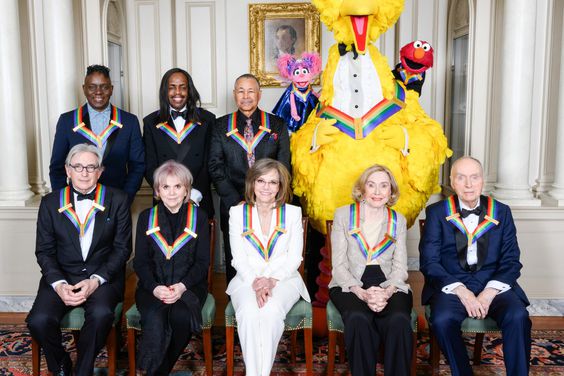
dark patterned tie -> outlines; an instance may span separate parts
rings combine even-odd
[[[253,140],[254,136],[254,134],[252,124],[252,118],[251,120],[250,118],[246,120],[246,124],[244,130],[244,136],[246,143],[250,146]],[[252,152],[247,154],[248,164],[249,167],[252,167],[255,161],[255,157],[254,150]]]

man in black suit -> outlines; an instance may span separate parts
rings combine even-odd
[[[194,85],[192,78],[185,70],[178,68],[172,68],[164,74],[161,81],[159,93],[160,109],[144,117],[144,129],[143,138],[145,146],[145,161],[146,167],[145,178],[150,185],[154,184],[153,177],[154,171],[163,163],[169,160],[175,160],[188,168],[194,177],[191,199],[199,205],[212,218],[214,213],[208,168],[209,147],[211,132],[216,120],[215,115],[199,107],[200,101],[200,96]]]
[[[85,321],[77,345],[78,355],[75,374],[79,376],[92,374],[95,358],[103,346],[114,320],[114,308],[123,298],[125,282],[125,265],[131,253],[131,222],[127,194],[97,183],[103,170],[101,151],[95,145],[79,144],[71,149],[66,159],[65,169],[72,185],[46,195],[41,202],[38,215],[36,245],[36,255],[42,274],[35,302],[26,320],[31,334],[44,350],[49,370],[58,375],[70,375],[72,367],[70,358],[63,348],[59,321],[70,310],[81,305],[85,310]]]
[[[224,116],[218,119],[212,133],[210,148],[209,167],[210,175],[220,197],[220,222],[223,235],[226,264],[226,275],[228,283],[235,275],[235,270],[231,265],[232,258],[229,243],[229,209],[244,200],[245,178],[247,170],[257,160],[263,158],[270,158],[280,161],[291,171],[290,162],[289,135],[287,127],[283,120],[276,116],[257,109],[261,96],[260,85],[257,78],[250,74],[244,74],[236,80],[233,92],[238,111]]]
[[[61,115],[57,124],[49,170],[51,185],[53,191],[66,187],[65,159],[69,151],[74,145],[86,142],[95,145],[101,149],[103,154],[103,162],[106,167],[100,178],[100,183],[126,192],[132,202],[141,185],[145,168],[144,161],[144,149],[138,120],[136,116],[110,104],[110,100],[113,90],[110,78],[109,68],[99,65],[88,66],[83,86],[83,91],[87,101],[83,106]]]

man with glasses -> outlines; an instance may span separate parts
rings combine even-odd
[[[526,307],[529,303],[525,294],[517,282],[522,267],[514,222],[508,206],[490,197],[481,195],[484,183],[482,165],[477,159],[466,156],[455,161],[451,168],[450,183],[456,194],[427,207],[425,227],[419,244],[420,258],[420,269],[426,279],[422,294],[422,304],[431,306],[430,324],[454,376],[473,375],[467,352],[461,333],[461,322],[468,317],[479,319],[493,318],[502,332],[504,360],[507,375],[528,375],[531,346],[531,323]]]
[[[139,123],[137,117],[110,104],[110,100],[113,90],[110,77],[109,68],[101,65],[93,65],[88,67],[83,86],[83,91],[87,101],[83,106],[61,115],[57,124],[50,164],[50,177],[52,190],[63,188],[66,184],[66,177],[64,165],[65,158],[72,147],[77,144],[86,142],[94,145],[101,149],[104,163],[106,167],[100,178],[101,183],[111,187],[119,188],[127,193],[131,203],[141,184],[145,168],[144,155],[144,150]]]
[[[232,257],[229,242],[229,209],[244,200],[245,178],[248,168],[261,158],[272,158],[282,163],[291,172],[290,159],[289,136],[287,126],[281,118],[263,111],[258,108],[261,95],[260,85],[257,78],[251,74],[242,74],[235,82],[233,93],[238,110],[234,113],[228,114],[218,119],[212,131],[208,164],[210,175],[220,198],[220,224],[223,235],[226,267],[226,277],[228,282],[237,274],[231,264]]]
[[[92,374],[95,359],[105,342],[114,320],[114,309],[123,298],[125,283],[125,265],[131,253],[131,223],[128,199],[124,192],[97,183],[103,172],[101,150],[94,145],[78,144],[71,148],[66,159],[64,168],[70,184],[63,189],[55,190],[43,197],[38,214],[36,242],[36,256],[42,274],[35,302],[26,320],[31,334],[39,343],[44,352],[49,369],[54,375],[72,375],[72,362],[62,344],[60,321],[67,312],[77,306],[85,309],[85,320],[77,344],[77,358],[75,375],[88,376]]]

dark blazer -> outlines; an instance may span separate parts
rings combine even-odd
[[[48,284],[64,279],[71,284],[75,284],[96,274],[105,279],[109,285],[113,285],[121,297],[125,286],[125,265],[131,253],[131,221],[127,196],[123,192],[107,187],[104,204],[105,210],[96,212],[92,242],[86,261],[82,256],[78,231],[64,213],[59,213],[60,203],[60,190],[55,191],[43,197],[40,205],[37,224],[36,255],[38,263],[41,269],[42,277]],[[72,193],[71,200],[74,206]]]
[[[144,149],[138,120],[136,116],[120,109],[123,127],[112,134],[107,141],[103,162],[105,169],[98,182],[107,186],[124,190],[132,201],[141,185],[145,168],[144,155]],[[58,121],[53,146],[49,170],[51,185],[53,190],[60,189],[66,186],[66,174],[64,168],[64,163],[70,149],[77,144],[82,143],[93,144],[88,138],[72,130],[76,126],[74,116],[75,110],[61,115]],[[87,127],[91,129],[86,103],[83,107],[83,120]]]
[[[176,283],[181,282],[200,299],[202,305],[207,295],[207,275],[210,262],[210,243],[208,219],[207,214],[199,208],[197,208],[196,238],[192,239],[168,260],[152,237],[147,234],[150,208],[141,213],[137,224],[135,254],[133,265],[138,277],[138,286],[151,294],[155,287],[159,285],[169,286]],[[161,233],[169,244],[173,244],[185,227],[187,205],[183,204],[179,212],[182,223],[177,232],[173,233],[171,226],[166,214],[164,204],[158,203],[158,222]]]
[[[160,123],[158,110],[143,118],[144,127],[143,138],[145,149],[145,178],[152,188],[153,184],[153,173],[164,161],[175,160],[188,168],[194,177],[193,186],[202,193],[203,198],[200,204],[201,208],[206,211],[210,218],[214,216],[214,211],[210,187],[211,183],[208,170],[209,148],[212,128],[215,124],[216,119],[215,115],[204,109],[199,108],[200,124],[179,144],[164,132],[155,126]],[[170,116],[168,122],[174,129],[174,124]]]
[[[525,293],[517,283],[522,265],[519,260],[520,252],[516,235],[516,230],[509,207],[496,200],[497,210],[496,220],[500,222],[487,231],[484,236],[478,239],[478,263],[475,271],[471,271],[466,262],[467,238],[456,226],[446,220],[446,200],[427,206],[424,230],[419,244],[420,258],[420,269],[425,278],[425,282],[422,294],[422,304],[429,304],[434,293],[440,293],[443,287],[452,283],[461,282],[476,295],[482,291],[490,280],[496,280],[508,284],[525,304],[529,304]],[[479,218],[480,223],[484,218],[487,207],[487,196],[481,196],[482,213]],[[460,211],[458,199],[455,195],[454,200],[457,212]]]
[[[218,119],[212,133],[210,149],[209,168],[211,178],[221,199],[221,211],[227,216],[230,207],[242,201],[244,196],[245,178],[248,167],[247,152],[231,137],[226,136],[229,116],[226,115]],[[290,159],[289,136],[286,124],[282,119],[272,114],[268,114],[271,130],[270,135],[265,135],[255,148],[255,161],[264,158],[271,158],[282,162],[291,173]],[[256,134],[261,123],[261,110],[257,110],[252,114],[254,133]],[[237,128],[240,134],[244,135],[245,121],[245,116],[238,110],[237,123]]]

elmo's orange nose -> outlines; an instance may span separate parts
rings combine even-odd
[[[419,59],[420,59],[424,56],[425,52],[422,48],[416,48],[414,52],[414,58]]]

